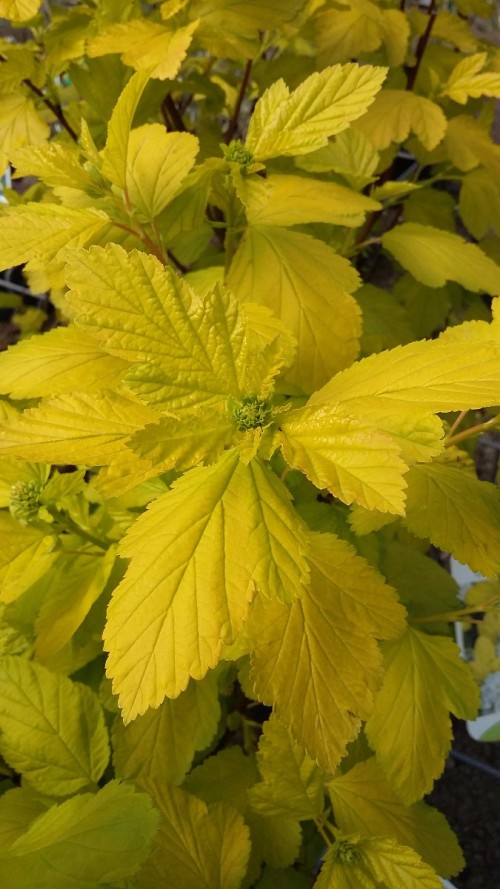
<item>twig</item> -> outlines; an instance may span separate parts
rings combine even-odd
[[[180,132],[186,132],[187,130],[180,113],[171,95],[167,95],[164,99],[161,105],[161,110],[168,127],[171,123],[172,124],[171,128]]]
[[[78,142],[78,135],[67,120],[60,104],[52,102],[28,77],[23,82],[33,93],[43,100],[46,107],[50,109],[56,118],[72,139],[73,141]]]
[[[238,125],[239,116],[242,104],[249,81],[253,62],[250,58],[246,64],[244,73],[241,82],[240,87],[231,120],[224,136],[224,140],[225,144],[229,144],[236,132]]]
[[[423,57],[437,14],[435,11],[435,0],[431,0],[428,12],[428,19],[426,28],[423,34],[419,39],[416,50],[416,62],[414,66],[407,71],[407,81],[406,90],[411,91],[415,83]]]

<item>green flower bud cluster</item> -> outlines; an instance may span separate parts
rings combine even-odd
[[[246,170],[253,161],[253,155],[241,140],[232,140],[228,146],[221,145],[225,159],[230,163],[236,163]]]
[[[359,851],[355,845],[346,840],[339,840],[334,845],[334,856],[342,865],[349,865],[356,864],[360,859],[360,855]]]
[[[231,414],[240,431],[247,431],[255,428],[262,427],[266,424],[270,411],[268,403],[265,401],[255,396],[253,397],[246,397],[232,406]]]
[[[40,496],[44,485],[39,481],[34,480],[28,481],[20,481],[11,486],[9,508],[11,515],[21,523],[26,524],[34,521],[38,518],[39,510],[41,505]]]

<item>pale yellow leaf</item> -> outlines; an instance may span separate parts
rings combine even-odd
[[[38,406],[25,411],[17,422],[4,428],[0,440],[0,450],[5,454],[12,454],[31,460],[51,463],[85,463],[92,466],[106,464],[125,448],[125,441],[136,429],[157,418],[157,414],[125,391],[121,393],[106,391],[99,393],[65,393],[48,399]]]
[[[387,69],[368,66],[353,64],[335,65],[314,73],[291,93],[282,80],[276,81],[264,94],[258,102],[251,118],[246,141],[246,146],[258,160],[284,155],[306,154],[327,144],[327,139],[347,128],[350,122],[360,117],[372,103],[385,78]]]
[[[380,92],[367,112],[355,125],[367,136],[378,151],[388,148],[392,142],[402,143],[408,139],[410,132],[414,133],[425,148],[432,150],[439,144],[445,135],[447,124],[446,118],[440,107],[426,97],[418,95],[410,91],[386,89]]]
[[[86,391],[90,392],[117,387],[129,364],[119,357],[110,355],[103,351],[87,333],[74,327],[58,327],[40,336],[24,340],[0,355],[0,391],[16,398],[30,398],[54,395],[79,389],[84,378]]]
[[[311,391],[322,385],[337,371],[351,364],[358,354],[361,329],[361,314],[358,306],[351,294],[359,285],[359,278],[353,267],[324,243],[309,236],[275,227],[258,227],[250,226],[242,241],[231,266],[228,283],[241,300],[268,306],[286,325],[298,341],[298,350],[296,362],[286,376],[287,380],[306,391]]]
[[[182,182],[193,165],[199,146],[198,139],[187,133],[167,133],[164,126],[157,124],[147,124],[132,131],[129,138],[127,156],[126,185],[129,200],[133,207],[137,208],[146,219],[152,219],[158,215],[180,190]]]
[[[244,467],[234,450],[227,452],[215,465],[193,469],[174,484],[172,489],[153,503],[146,514],[137,520],[122,544],[122,554],[132,560],[124,580],[113,594],[105,633],[106,647],[110,652],[107,669],[114,682],[127,721],[144,712],[148,706],[157,707],[165,697],[176,697],[187,685],[190,676],[199,680],[218,662],[224,643],[231,643],[242,630],[254,592],[254,582],[269,595],[287,599],[300,594],[302,581],[307,582],[307,563],[303,554],[307,544],[303,527],[293,510],[285,488],[276,476],[256,460]]]
[[[492,295],[500,295],[500,267],[481,250],[476,244],[468,243],[457,234],[417,223],[407,222],[393,229],[382,236],[382,243],[404,268],[425,285],[433,287],[441,287],[449,280],[456,281],[468,290],[488,293]],[[459,255],[460,261],[456,262]]]
[[[414,803],[430,790],[435,779],[441,774],[452,737],[449,709],[459,718],[474,718],[479,699],[479,691],[469,667],[460,657],[457,645],[450,638],[427,635],[415,629],[410,629],[398,640],[384,644],[385,674],[384,683],[376,698],[374,710],[367,723],[366,729],[370,745],[376,752],[378,762],[393,788],[406,804]]]
[[[175,78],[188,49],[197,26],[197,22],[193,22],[184,27],[171,30],[149,19],[141,18],[111,25],[102,33],[89,41],[87,51],[90,58],[109,54],[120,53],[123,62],[138,71],[148,71],[150,76],[163,80]]]
[[[373,706],[373,696],[381,681],[381,658],[375,639],[395,637],[404,631],[404,610],[397,603],[394,592],[374,569],[358,555],[348,543],[330,534],[313,534],[311,544],[311,583],[301,598],[288,608],[278,603],[258,602],[248,625],[252,649],[252,676],[259,698],[272,705],[277,715],[289,728],[294,737],[326,772],[334,772],[349,743],[358,733],[362,719],[368,718]]]
[[[363,219],[366,213],[378,210],[381,206],[378,202],[336,183],[315,179],[290,175],[272,175],[267,178],[268,198],[265,204],[259,201],[247,204],[247,218],[252,225],[291,226],[319,222],[349,226],[358,226]]]
[[[452,876],[464,867],[464,859],[456,838],[443,815],[435,809],[420,801],[408,807],[401,802],[388,783],[375,758],[371,758],[357,764],[345,774],[339,775],[329,782],[328,788],[334,809],[335,822],[344,833],[360,833],[366,836],[391,836],[404,845],[411,847],[442,876]]]

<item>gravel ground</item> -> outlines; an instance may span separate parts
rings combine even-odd
[[[466,869],[452,880],[457,889],[500,889],[500,780],[473,767],[449,757],[445,772],[436,784],[428,802],[437,807],[448,819],[459,839],[467,862]],[[500,743],[478,743],[468,735],[464,724],[456,722],[454,726],[455,739],[453,749],[500,770]]]

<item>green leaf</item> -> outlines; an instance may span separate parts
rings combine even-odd
[[[161,124],[147,124],[131,131],[128,142],[126,177],[126,189],[131,206],[138,209],[145,219],[150,220],[159,215],[177,194],[183,181],[194,164],[199,145],[198,139],[187,133],[167,133]]]
[[[407,90],[384,89],[377,96],[366,114],[355,124],[367,138],[368,137],[377,151],[388,148],[392,142],[401,143],[407,140],[412,131],[425,148],[431,151],[443,140],[447,126],[446,117],[440,107],[427,98]]]
[[[41,792],[56,796],[65,796],[78,791],[99,780],[108,762],[109,756],[108,738],[101,709],[96,695],[87,687],[20,657],[8,656],[2,659],[0,666],[0,687],[2,699],[0,750],[7,762],[27,779],[31,785]]]
[[[163,889],[239,889],[245,875],[250,852],[249,830],[240,814],[233,807],[221,804],[208,808],[205,803],[180,788],[152,783],[146,784],[161,812],[162,820],[152,854],[138,877],[138,889],[156,889],[160,884]]]
[[[298,341],[297,359],[286,378],[302,390],[311,391],[325,383],[334,373],[349,365],[358,356],[361,328],[360,309],[351,294],[358,286],[359,278],[353,267],[324,243],[307,235],[271,227],[256,227],[250,226],[243,239],[231,266],[228,283],[241,300],[267,306],[286,324]]]
[[[132,787],[112,781],[95,794],[82,794],[53,807],[33,821],[27,832],[18,838],[2,856],[2,878],[11,889],[32,889],[34,881],[38,889],[86,889],[132,876],[148,856],[158,823],[158,817],[147,794],[135,792]]]
[[[327,144],[327,139],[347,128],[350,122],[360,117],[375,99],[388,70],[367,65],[348,64],[331,66],[313,74],[291,93],[283,80],[276,81],[260,98],[251,117],[246,140],[246,145],[257,161],[274,157],[306,154]]]
[[[458,586],[447,570],[419,550],[394,540],[385,543],[381,551],[378,566],[388,583],[396,589],[403,605],[407,608],[412,616],[417,617],[457,610],[461,605],[457,595]],[[445,635],[448,628],[446,622],[441,622],[437,631]],[[352,522],[354,528],[356,523]]]
[[[197,37],[203,46],[207,48],[211,54],[223,57],[248,59],[256,57],[262,44],[262,32],[268,30],[276,31],[287,25],[293,25],[304,5],[304,0],[273,0],[272,6],[265,0],[253,0],[252,4],[243,0],[192,0],[189,10],[190,17],[199,19],[199,27]]]
[[[398,641],[385,643],[384,648],[386,670],[384,683],[376,698],[374,710],[366,725],[369,743],[376,753],[378,762],[392,787],[406,805],[413,803],[430,790],[435,779],[441,774],[452,737],[449,709],[458,717],[473,719],[476,714],[479,698],[479,691],[469,667],[460,657],[457,645],[449,638],[427,635],[411,628]]]
[[[17,787],[4,793],[0,797],[0,847],[2,851],[7,848],[19,837],[23,834],[32,822],[52,805],[53,801],[27,787]]]
[[[181,783],[191,765],[196,751],[201,750],[209,745],[216,731],[220,716],[216,673],[211,672],[202,680],[190,683],[185,691],[176,700],[165,700],[156,710],[150,710],[125,727],[119,716],[115,721],[113,729],[113,761],[117,776],[133,782],[141,786],[144,780],[150,780],[160,785],[164,783]]]
[[[346,774],[336,777],[329,783],[328,788],[334,810],[335,822],[343,833],[360,833],[366,836],[391,836],[403,845],[411,847],[432,867],[443,876],[453,876],[463,868],[465,863],[456,838],[443,815],[435,809],[420,801],[409,807],[404,806],[389,785],[374,757],[357,764]]]
[[[444,550],[452,552],[459,561],[469,564],[472,569],[493,577],[500,569],[500,499],[497,488],[488,482],[481,481],[454,467],[441,464],[428,464],[413,467],[407,477],[408,485],[406,523],[413,533],[430,541]]]
[[[93,605],[103,592],[111,573],[115,560],[115,550],[111,547],[105,554],[95,555],[86,551],[80,554],[57,552],[55,561],[45,582],[49,588],[44,598],[37,618],[35,652],[38,660],[50,667],[51,661],[70,641],[87,616]]]
[[[382,236],[383,246],[418,280],[430,287],[443,287],[447,280],[456,281],[469,290],[489,293],[497,296],[500,290],[500,269],[477,245],[468,243],[459,235],[416,223],[403,223]]]
[[[0,511],[0,529],[2,536],[2,549],[0,560],[1,602],[10,603],[19,597],[31,586],[48,572],[54,563],[55,556],[52,551],[54,547],[54,540],[44,530],[22,525],[8,513]]]
[[[383,578],[346,542],[330,534],[313,534],[311,542],[311,583],[301,597],[288,608],[278,603],[262,603],[250,620],[249,633],[252,646],[252,677],[258,696],[273,706],[277,715],[307,752],[327,772],[334,772],[349,742],[357,735],[362,719],[366,719],[373,707],[373,697],[380,684],[382,659],[374,638],[392,638],[405,631],[404,611],[397,603],[392,589],[385,584]]]
[[[213,466],[193,469],[174,484],[171,490],[152,504],[147,513],[137,520],[122,544],[122,555],[133,558],[124,580],[115,591],[111,601],[105,633],[106,647],[110,652],[107,670],[112,677],[127,721],[142,713],[150,706],[157,707],[165,697],[176,697],[187,685],[190,676],[198,680],[218,662],[223,643],[231,643],[242,630],[254,592],[254,583],[268,594],[289,600],[300,592],[302,580],[307,578],[307,564],[302,554],[306,547],[304,528],[292,508],[284,485],[265,467],[255,460],[245,467],[232,449]]]
[[[251,871],[252,863],[265,861],[274,867],[283,868],[293,863],[298,856],[301,842],[301,830],[299,822],[294,819],[259,814],[249,808],[248,790],[260,779],[255,758],[244,754],[240,748],[234,746],[221,750],[217,755],[208,757],[203,763],[192,771],[183,784],[186,789],[209,804],[220,802],[231,804],[240,811],[250,829],[252,844],[252,853],[249,870]]]
[[[263,780],[250,789],[248,794],[251,807],[260,814],[288,819],[307,820],[318,817],[322,814],[324,806],[323,775],[318,767],[302,748],[295,743],[288,730],[274,715],[264,725],[260,739],[257,757],[259,769]]]
[[[433,870],[410,848],[400,845],[392,838],[365,838],[356,833],[339,837],[327,852],[318,880],[314,883],[314,889],[357,889],[361,886],[365,889],[377,889],[380,885],[390,889],[399,889],[403,886],[407,889],[441,889],[443,883]]]
[[[158,415],[127,392],[123,392],[79,393],[65,393],[46,400],[37,407],[25,411],[18,421],[3,427],[0,448],[6,454],[25,456],[29,460],[57,463],[85,463],[90,466],[107,464],[125,449],[125,441],[137,428],[155,420]]]
[[[24,340],[0,355],[0,391],[15,398],[29,398],[53,395],[80,389],[84,378],[86,392],[113,388],[119,385],[122,376],[129,365],[123,359],[105,353],[86,332],[73,327],[59,327],[41,335]]]

